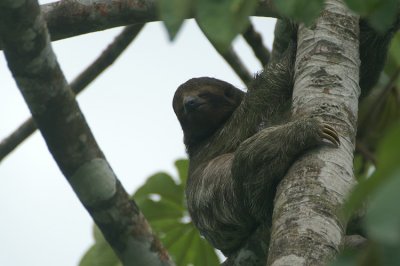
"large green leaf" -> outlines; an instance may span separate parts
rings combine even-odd
[[[324,0],[274,0],[274,4],[280,13],[289,18],[296,20],[296,21],[306,23],[304,24],[309,25],[318,17],[324,6]]]
[[[393,23],[395,19],[397,12],[397,8],[398,0],[346,0],[347,5],[353,10],[362,16],[367,18],[370,24],[378,31],[383,32],[389,28]]]
[[[205,34],[216,47],[219,51],[225,51],[229,46],[232,41],[237,34],[245,30],[249,23],[248,17],[252,14],[257,5],[258,0],[196,0],[195,12],[196,18],[198,23]]]
[[[157,1],[161,19],[162,19],[166,27],[169,34],[170,39],[174,38],[179,30],[185,18],[187,18],[189,14],[192,1],[190,0],[160,0]]]
[[[165,246],[171,253],[175,262],[179,265],[206,265],[215,266],[219,265],[219,261],[214,249],[202,238],[198,237],[198,232],[191,224],[187,224],[181,227],[183,228],[173,230],[164,240]]]
[[[176,204],[182,207],[183,197],[184,197],[183,190],[183,186],[176,184],[172,177],[165,173],[158,173],[150,177],[149,177],[145,184],[136,191],[134,195],[134,199],[139,202],[153,195],[157,195],[164,200],[166,200]]]

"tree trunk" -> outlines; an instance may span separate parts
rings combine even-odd
[[[317,116],[333,126],[339,132],[341,144],[338,148],[327,146],[313,150],[301,157],[291,168],[278,188],[275,200],[271,238],[268,261],[268,265],[323,265],[334,258],[338,253],[344,238],[346,222],[340,215],[340,209],[347,195],[355,184],[355,179],[353,173],[353,155],[355,140],[358,105],[358,99],[360,92],[358,81],[360,64],[359,55],[359,28],[358,17],[348,11],[343,2],[339,0],[327,0],[324,10],[312,26],[308,27],[300,25],[298,35],[298,46],[295,69],[295,85],[293,95],[293,117],[298,118],[304,116]]]

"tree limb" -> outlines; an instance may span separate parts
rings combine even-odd
[[[293,95],[293,113],[295,117],[306,116],[317,116],[322,118],[336,129],[340,136],[341,144],[339,148],[324,147],[311,151],[300,158],[290,169],[278,187],[275,202],[268,265],[325,265],[339,252],[339,248],[342,244],[347,221],[339,216],[341,207],[346,197],[356,182],[353,173],[353,155],[357,120],[358,100],[360,93],[358,82],[360,62],[359,55],[359,26],[358,19],[353,13],[348,11],[341,0],[327,0],[324,10],[311,28],[300,25],[298,35],[298,45],[295,70],[295,83]]]
[[[127,26],[102,53],[99,57],[78,76],[70,85],[72,91],[77,95],[85,88],[116,60],[135,38],[143,27],[142,23],[137,25]],[[19,145],[26,139],[36,131],[37,127],[33,119],[29,118],[10,135],[0,142],[0,162]]]
[[[157,3],[159,0],[111,0],[107,1],[99,0],[62,0],[57,2],[42,5],[41,8],[51,36],[51,40],[54,41],[72,37],[84,34],[132,24],[142,24],[148,22],[160,21],[157,11]],[[259,6],[254,15],[258,16],[279,17],[272,3],[272,0],[259,0]],[[4,48],[0,41],[0,50]],[[187,18],[193,18],[193,15],[189,17]]]
[[[261,63],[263,67],[264,66],[267,65],[268,62],[270,58],[270,51],[264,45],[262,40],[262,36],[256,31],[251,23],[250,24],[246,31],[242,34],[247,43],[249,44],[253,51],[255,55]]]
[[[221,51],[214,46],[214,47],[217,51],[225,60],[243,82],[245,84],[248,86],[253,78],[253,77],[249,71],[245,66],[239,57],[235,52],[232,47],[231,47],[225,51]]]
[[[135,203],[129,200],[128,195],[115,175],[96,142],[75,99],[75,95],[70,89],[53,52],[45,23],[38,4],[36,0],[7,0],[0,2],[0,33],[4,46],[4,51],[8,65],[46,143],[55,160],[82,203],[88,211],[124,265],[169,265],[173,264],[157,238],[152,233],[150,227]]]
[[[133,0],[114,0],[108,1],[94,0],[62,0],[57,2],[46,4],[41,6],[42,11],[46,20],[51,37],[53,41],[67,38],[91,32],[104,30],[120,26],[135,24],[142,24],[159,20],[157,12],[157,1],[151,0],[145,0],[141,1]]]

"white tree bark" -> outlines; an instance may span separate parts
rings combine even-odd
[[[340,209],[347,195],[356,182],[353,173],[353,154],[355,141],[359,90],[359,29],[358,18],[347,9],[341,0],[327,0],[324,10],[313,26],[308,28],[303,25],[299,26],[298,39],[298,46],[295,70],[295,84],[293,96],[293,117],[310,116],[318,116],[334,127],[340,135],[341,145],[337,148],[327,146],[310,151],[299,159],[291,168],[278,188],[275,200],[270,248],[269,252],[268,265],[324,265],[338,253],[344,238],[346,223],[340,216]]]

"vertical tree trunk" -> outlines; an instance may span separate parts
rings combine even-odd
[[[353,154],[355,141],[359,90],[359,30],[358,17],[348,11],[341,0],[327,0],[326,5],[320,16],[311,27],[300,26],[298,34],[298,46],[295,70],[295,86],[293,96],[293,114],[295,118],[303,116],[318,116],[331,125],[337,130],[340,136],[341,144],[338,148],[328,146],[310,151],[299,159],[291,168],[279,186],[275,200],[270,248],[269,252],[268,265],[324,265],[338,253],[345,233],[346,222],[340,216],[340,209],[346,196],[355,183],[353,172]]]

